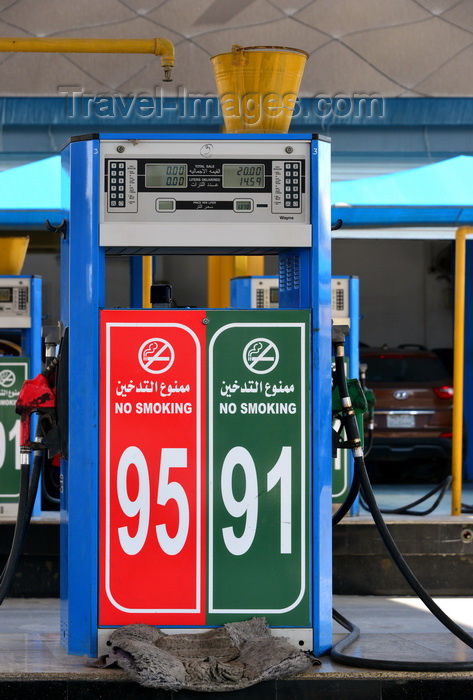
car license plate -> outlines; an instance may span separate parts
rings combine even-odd
[[[390,415],[387,415],[387,428],[411,428],[415,427],[415,416],[410,414],[394,414]]]

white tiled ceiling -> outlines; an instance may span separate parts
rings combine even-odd
[[[301,95],[375,93],[385,96],[471,96],[471,68],[473,57],[473,0],[0,0],[0,36],[47,36],[145,38],[163,36],[172,40],[176,47],[176,64],[171,92],[181,86],[193,93],[209,93],[215,91],[210,55],[231,49],[232,44],[253,45],[282,45],[304,49],[311,54],[302,83]],[[58,96],[59,86],[74,86],[90,94],[135,93],[154,94],[161,86],[162,77],[159,58],[147,56],[0,54],[0,95]]]

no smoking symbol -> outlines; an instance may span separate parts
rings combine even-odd
[[[279,359],[279,352],[277,347],[272,340],[264,338],[256,338],[248,343],[245,347],[243,353],[243,360],[246,367],[255,374],[265,374],[270,372],[277,366]]]
[[[166,372],[173,364],[175,357],[174,349],[168,341],[160,338],[151,338],[143,343],[140,348],[138,354],[138,360],[145,371],[155,374],[160,374]]]
[[[0,372],[0,386],[7,388],[12,387],[16,380],[16,377],[13,371],[9,369],[5,369]]]

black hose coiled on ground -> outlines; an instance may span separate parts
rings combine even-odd
[[[441,502],[452,482],[452,476],[447,476],[442,482],[438,484],[426,494],[415,501],[411,503],[396,509],[380,509],[381,514],[395,514],[419,516],[424,516],[429,514],[435,510]],[[439,492],[438,496],[430,507],[424,510],[416,511],[411,509],[424,502],[437,493]],[[363,508],[369,511],[369,507],[362,495],[360,497],[360,502]]]
[[[422,586],[402,556],[385,523],[374,496],[364,461],[363,452],[357,424],[349,395],[344,366],[343,343],[337,343],[335,360],[336,380],[342,405],[342,420],[349,443],[353,449],[355,469],[359,479],[362,493],[368,505],[377,528],[390,555],[400,572],[414,592],[438,620],[451,632],[468,646],[473,649],[473,637],[453,621],[433,600]],[[397,671],[448,671],[473,670],[473,662],[403,662],[384,659],[371,659],[348,655],[343,652],[356,641],[360,633],[359,629],[334,609],[333,618],[349,631],[349,635],[332,647],[331,654],[332,659],[339,663],[352,666]]]

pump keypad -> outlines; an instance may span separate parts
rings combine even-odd
[[[18,307],[19,311],[27,310],[28,304],[28,288],[21,288],[21,286],[18,290]]]
[[[301,174],[300,169],[301,165],[300,162],[285,162],[284,179],[284,185],[285,195],[284,204],[285,208],[300,208],[300,192]]]
[[[108,211],[115,211],[120,210],[125,213],[137,211],[137,160],[108,160]]]
[[[125,162],[116,162],[112,161],[110,164],[110,207],[125,207],[125,194],[126,172],[126,166]]]
[[[301,195],[303,190],[302,184],[303,180],[302,163],[299,159],[298,161],[273,161],[272,175],[273,179],[272,206],[272,212],[279,214],[294,214],[301,213],[302,209]]]

